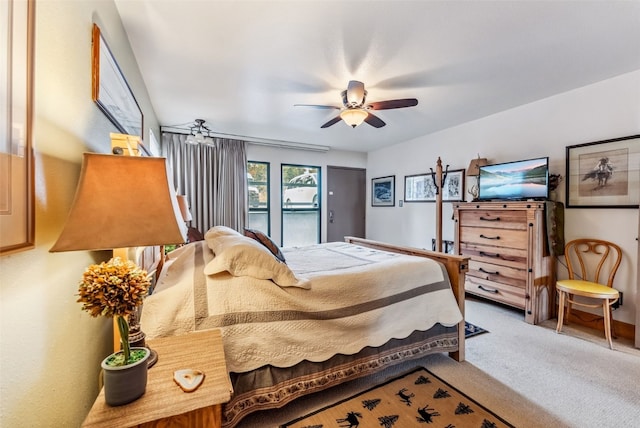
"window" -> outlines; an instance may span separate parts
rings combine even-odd
[[[320,193],[321,172],[319,167],[311,166],[282,164],[282,246],[293,246],[315,244],[320,242]]]
[[[249,218],[248,227],[254,229],[260,230],[268,235],[270,234],[269,185],[269,163],[249,161],[247,164],[247,176],[248,196]]]

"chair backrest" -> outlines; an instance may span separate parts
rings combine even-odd
[[[569,274],[569,279],[580,279],[599,283],[611,287],[616,273],[622,258],[622,250],[618,245],[604,240],[586,238],[573,240],[567,243],[565,247],[565,258]]]

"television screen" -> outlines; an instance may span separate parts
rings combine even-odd
[[[501,200],[546,199],[548,195],[548,157],[483,166],[479,168],[478,185],[479,191],[478,200]]]

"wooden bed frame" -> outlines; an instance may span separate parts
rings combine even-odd
[[[445,267],[448,273],[454,295],[464,319],[458,324],[458,339],[459,347],[458,351],[449,353],[450,357],[460,362],[465,360],[465,327],[464,323],[465,307],[465,275],[468,270],[469,264],[469,257],[436,252],[409,247],[395,245],[362,238],[347,236],[345,242],[380,250],[422,257],[430,258],[442,263]]]

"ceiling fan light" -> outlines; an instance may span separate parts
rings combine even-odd
[[[367,118],[368,114],[365,110],[357,108],[358,109],[349,109],[343,110],[340,114],[341,119],[348,125],[354,128],[359,125]]]

